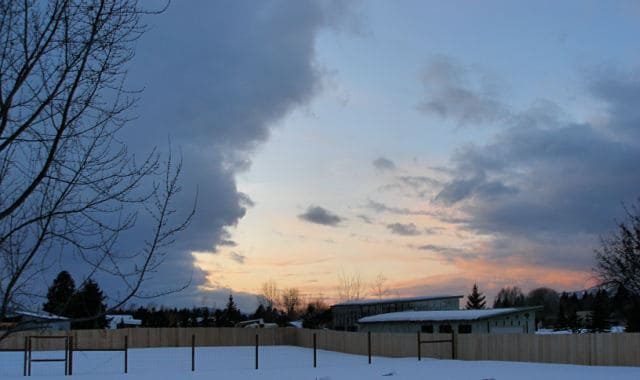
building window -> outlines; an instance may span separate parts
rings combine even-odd
[[[461,334],[470,334],[472,331],[472,325],[468,324],[463,324],[458,326],[458,332]]]
[[[433,325],[425,325],[421,326],[421,332],[423,333],[427,333],[432,334],[434,331]]]
[[[439,326],[439,333],[452,333],[453,330],[452,329],[451,325],[445,324]]]

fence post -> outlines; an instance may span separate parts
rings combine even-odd
[[[27,376],[27,361],[28,343],[28,338],[26,335],[24,338],[24,351],[23,376]]]
[[[68,368],[68,374],[71,375],[73,374],[73,344],[74,340],[72,335],[70,336],[69,337],[69,349]]]
[[[30,335],[28,338],[28,376],[31,376],[31,371],[32,365],[31,361],[32,357],[32,340]]]
[[[451,336],[451,338],[452,360],[455,360],[456,358],[456,351],[455,336],[455,332],[452,331]]]
[[[317,351],[316,353],[317,348],[317,344],[316,333],[314,333],[313,336],[313,367],[316,368],[317,366]]]
[[[195,334],[192,335],[191,350],[191,368],[192,372],[195,371],[195,338],[196,338]]]
[[[371,364],[371,332],[369,331],[367,332],[368,350],[368,364]]]
[[[69,347],[69,337],[68,335],[64,337],[64,374],[65,376],[69,375],[68,370]]]
[[[128,372],[128,335],[125,335],[124,338],[124,373],[127,374]]]
[[[417,347],[418,361],[421,361],[421,347],[420,336],[420,332],[417,332]]]
[[[258,356],[259,352],[258,348],[259,346],[259,336],[260,335],[256,334],[255,341],[255,369],[257,370],[259,367],[259,360]]]

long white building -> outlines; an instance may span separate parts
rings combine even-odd
[[[355,331],[358,329],[358,320],[364,317],[386,313],[408,311],[456,310],[459,310],[459,300],[464,297],[461,295],[437,295],[417,297],[369,300],[361,300],[344,302],[331,306],[332,315],[333,329]]]

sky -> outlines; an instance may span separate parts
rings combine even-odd
[[[141,91],[134,118],[121,135],[132,151],[144,153],[156,146],[166,153],[168,145],[182,157],[182,193],[176,204],[179,214],[188,213],[196,199],[196,214],[146,286],[149,292],[189,284],[187,290],[154,300],[156,304],[223,307],[230,293],[245,311],[253,311],[262,284],[272,280],[281,288],[298,288],[307,299],[323,298],[328,304],[337,301],[339,277],[361,277],[364,295],[372,296],[371,283],[382,274],[388,296],[467,295],[475,282],[490,301],[502,286],[519,286],[525,291],[544,285],[561,291],[582,289],[594,285],[594,250],[624,216],[624,207],[638,200],[640,149],[640,4],[636,2],[553,1],[262,1],[173,1],[163,13],[144,18],[149,28],[136,45],[136,55],[129,68],[128,85]]]

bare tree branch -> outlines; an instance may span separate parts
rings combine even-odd
[[[143,296],[141,290],[149,276],[163,262],[167,247],[174,243],[176,235],[187,227],[196,207],[175,222],[179,212],[171,205],[181,190],[179,182],[182,160],[173,161],[171,155],[163,162],[155,149],[138,163],[116,133],[130,121],[127,113],[135,103],[138,92],[125,89],[127,66],[134,53],[134,44],[145,30],[140,17],[147,12],[139,6],[137,0],[53,0],[45,2],[30,0],[0,2],[0,320],[5,319],[10,309],[34,300],[37,295],[26,289],[32,279],[43,276],[54,264],[69,260],[84,263],[84,283],[99,275],[117,278],[123,286],[121,298],[112,300],[112,308],[118,308],[134,297]],[[153,222],[153,229],[135,252],[121,252],[118,243],[124,233],[134,227],[141,211]]]

